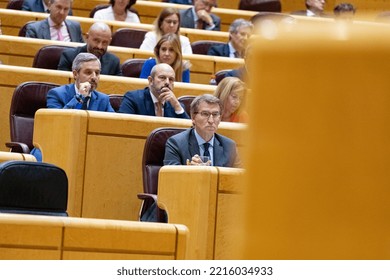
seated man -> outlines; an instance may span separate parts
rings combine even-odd
[[[192,5],[193,1],[192,3],[192,0],[167,0],[169,1],[165,1],[165,2],[178,4],[191,5]]]
[[[102,67],[100,74],[109,75],[121,75],[120,61],[118,57],[111,53],[107,52],[107,48],[111,41],[111,31],[109,27],[106,23],[100,22],[95,22],[90,28],[86,36],[86,45],[64,51],[61,56],[59,61],[58,70],[71,71],[74,58],[80,53],[85,52],[91,53],[98,57],[101,63]]]
[[[253,26],[251,22],[243,19],[237,19],[232,22],[229,28],[229,42],[225,44],[221,45],[215,45],[210,47],[207,54],[209,55],[218,56],[237,58],[244,58],[245,49],[247,41],[250,36],[252,32]]]
[[[84,42],[81,31],[80,23],[66,19],[71,6],[72,0],[50,0],[49,4],[50,16],[46,19],[32,23],[28,24],[26,30],[26,37],[51,40],[55,40],[67,42]]]
[[[49,13],[49,1],[51,0],[24,0],[22,8],[23,11],[39,12],[44,13]],[[72,9],[69,9],[68,15],[72,15]]]
[[[305,0],[305,2],[306,10],[302,10],[293,12],[290,14],[299,15],[300,15],[312,17],[318,17],[325,16],[324,11],[324,7],[326,3],[326,0]]]
[[[219,17],[211,13],[212,7],[216,6],[216,0],[194,0],[194,6],[186,10],[180,10],[180,14],[181,20],[180,19],[181,27],[190,28],[209,30],[220,31],[220,27],[221,21]]]
[[[175,73],[172,67],[164,62],[156,65],[152,68],[150,76],[148,78],[149,86],[144,89],[130,91],[125,94],[118,112],[121,113],[137,114],[141,115],[158,116],[189,119],[189,117],[176,97],[173,91],[175,78]]]
[[[229,167],[242,167],[238,155],[236,145],[234,141],[226,137],[216,133],[221,119],[222,105],[219,99],[209,94],[205,94],[195,98],[191,104],[190,110],[193,127],[171,137],[167,141],[165,150],[164,165],[204,165],[201,159],[200,155],[209,157],[210,161],[210,165],[214,166]]]
[[[99,111],[114,112],[113,108],[111,107],[108,95],[96,91],[99,82],[101,65],[99,59],[94,55],[90,53],[79,53],[73,61],[72,70],[75,83],[58,87],[50,90],[47,95],[47,108],[70,109],[81,109]]]

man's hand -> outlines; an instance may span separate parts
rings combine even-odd
[[[159,100],[163,105],[165,102],[169,102],[171,104],[175,111],[180,111],[182,108],[180,104],[180,103],[171,89],[167,87],[165,87],[160,90]]]
[[[85,83],[80,83],[79,86],[79,93],[85,97],[89,95],[90,95],[91,89],[91,84],[88,82],[83,82]]]
[[[213,22],[212,18],[206,10],[198,10],[197,13],[198,18],[202,20],[207,23],[207,24],[211,26],[212,24],[213,26]]]

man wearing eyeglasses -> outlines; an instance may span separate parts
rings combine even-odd
[[[201,29],[208,30],[220,31],[220,27],[221,21],[219,17],[211,13],[212,8],[216,6],[216,0],[194,0],[193,7],[186,10],[180,10],[181,22],[181,27]]]
[[[205,165],[206,162],[202,161],[201,157],[207,156],[209,160],[207,165],[226,167],[241,167],[240,159],[237,153],[236,143],[232,140],[226,137],[216,133],[221,119],[221,115],[222,105],[219,99],[209,94],[205,94],[195,98],[191,104],[190,110],[193,127],[171,137],[167,141],[165,150],[164,165]]]

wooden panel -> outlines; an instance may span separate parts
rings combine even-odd
[[[261,121],[250,125],[248,164],[248,195],[246,201],[247,220],[245,228],[246,236],[245,259],[390,259],[390,206],[388,202],[390,178],[388,170],[390,155],[390,134],[387,125],[390,121],[389,100],[390,81],[388,75],[390,68],[390,34],[388,26],[365,26],[347,25],[342,28],[318,25],[314,27],[298,26],[289,34],[281,34],[273,40],[259,38],[253,55],[253,66],[257,73],[253,88],[258,94],[251,95],[250,104],[256,104],[256,109],[251,111],[251,117]],[[284,77],[284,83],[278,83],[273,74],[276,70],[279,77]]]

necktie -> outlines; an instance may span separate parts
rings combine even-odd
[[[162,109],[162,104],[160,102],[156,102],[155,104],[156,110],[156,116],[160,116],[161,117],[163,116]]]
[[[60,26],[57,30],[58,37],[57,38],[58,41],[63,41],[64,38],[61,31],[61,27]]]
[[[210,158],[209,148],[210,144],[207,142],[203,144],[204,148],[204,152],[203,156],[206,156]]]
[[[199,19],[198,19],[196,23],[196,29],[203,29],[203,21]]]
[[[87,110],[88,106],[88,102],[90,98],[90,96],[86,96],[84,99],[82,106],[82,107],[83,110]]]

